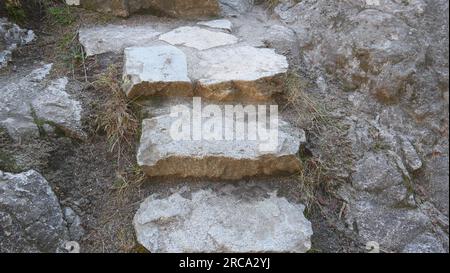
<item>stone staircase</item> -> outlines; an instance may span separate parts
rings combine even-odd
[[[254,43],[234,34],[232,19],[221,19],[211,21],[189,22],[185,25],[173,28],[148,22],[138,25],[112,25],[81,29],[79,37],[88,55],[95,55],[109,52],[124,53],[123,88],[129,98],[141,101],[145,118],[142,123],[142,134],[136,161],[149,177],[167,177],[181,179],[196,177],[208,181],[233,181],[216,190],[206,189],[187,189],[162,198],[156,194],[145,200],[136,214],[134,224],[139,242],[151,252],[304,252],[310,250],[311,224],[303,216],[304,205],[293,203],[257,186],[245,185],[245,180],[249,177],[286,175],[298,172],[302,168],[298,153],[300,146],[306,142],[304,131],[285,120],[280,114],[276,116],[277,125],[275,144],[268,148],[267,139],[251,138],[252,129],[261,114],[278,110],[272,96],[283,91],[283,81],[288,69],[288,62],[285,56],[278,54],[274,49],[257,47]],[[181,139],[174,138],[173,127],[178,121],[179,128],[187,130]],[[220,122],[204,130],[214,113],[220,113]],[[180,109],[187,115],[182,118],[172,113],[173,109]],[[236,129],[246,134],[248,138],[239,138]],[[267,120],[268,128],[272,120]]]

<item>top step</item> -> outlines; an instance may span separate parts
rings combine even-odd
[[[99,0],[81,0],[77,1],[66,1],[70,4],[79,4],[83,7],[101,12],[123,17],[127,17],[135,13],[147,12],[158,15],[164,15],[173,17],[186,18],[213,17],[219,15],[220,11],[219,2],[216,0],[113,0],[109,1]]]

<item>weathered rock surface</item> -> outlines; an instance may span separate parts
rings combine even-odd
[[[305,133],[301,130],[291,126],[283,120],[279,120],[278,135],[270,135],[270,138],[256,132],[256,127],[251,127],[251,121],[256,118],[257,112],[248,114],[248,120],[242,119],[238,114],[235,118],[226,112],[223,106],[217,106],[225,115],[223,120],[216,114],[209,114],[212,108],[206,104],[200,109],[188,102],[179,101],[174,104],[169,104],[155,107],[149,111],[148,115],[152,117],[143,121],[141,138],[137,158],[138,163],[149,176],[205,177],[235,180],[250,176],[294,173],[300,170],[301,164],[297,154],[301,145],[306,142]],[[228,135],[235,128],[248,128],[255,128],[255,136],[246,133],[239,138],[234,135]],[[172,115],[170,106],[178,106],[176,110],[180,112],[180,104],[183,111],[192,109],[186,118]],[[198,115],[203,111],[201,124],[194,123],[190,129],[191,119],[194,115]],[[221,123],[216,128],[210,123],[215,119],[220,119]],[[269,129],[275,130],[273,126]],[[202,132],[201,136],[196,134]]]
[[[225,19],[219,19],[215,20],[209,21],[204,21],[197,23],[199,25],[217,29],[226,30],[230,32],[232,31],[232,24],[229,20]]]
[[[22,252],[26,253],[35,252],[63,252],[64,243],[69,240],[68,233],[61,209],[61,208],[55,195],[45,179],[40,174],[35,171],[30,171],[18,174],[4,173],[0,170],[0,252]]]
[[[263,49],[246,46],[240,46],[222,47],[196,52],[189,50],[184,50],[185,54],[178,49],[170,46],[155,46],[143,48],[130,48],[125,51],[125,61],[124,78],[126,82],[124,89],[129,97],[155,95],[184,96],[194,94],[210,99],[223,101],[238,100],[261,101],[268,100],[276,93],[282,91],[283,79],[288,69],[286,57],[277,54],[271,49]],[[186,65],[187,58],[187,72]]]
[[[161,14],[176,17],[181,17],[196,18],[204,16],[217,16],[219,13],[219,6],[217,0],[114,0],[110,1],[96,0],[81,0],[81,5],[86,8],[123,17],[127,17],[131,14],[146,11],[155,14]]]
[[[203,50],[226,45],[236,44],[238,40],[235,36],[222,32],[212,31],[198,27],[181,27],[176,29],[165,34],[161,35],[159,39],[173,45],[177,46],[177,45],[189,47],[194,48],[199,50]]]
[[[63,214],[65,222],[66,220],[70,240],[73,241],[78,241],[84,236],[85,232],[85,231],[81,225],[81,219],[71,208],[67,207],[63,209]]]
[[[256,48],[249,46],[237,46],[232,47],[217,48],[197,53],[198,61],[195,61],[195,65],[191,67],[191,77],[197,80],[198,84],[196,92],[206,98],[222,100],[267,100],[274,94],[282,91],[283,80],[289,66],[286,57],[275,53],[274,49]]]
[[[193,96],[193,87],[191,81],[188,76],[188,70],[186,57],[184,53],[176,47],[170,46],[155,46],[151,47],[134,47],[125,49],[124,80],[124,89],[129,97],[157,95],[182,96]]]
[[[47,64],[22,77],[17,78],[13,77],[6,82],[0,89],[0,126],[6,129],[11,138],[17,141],[24,140],[31,137],[37,137],[41,133],[53,134],[55,129],[61,130],[67,135],[72,137],[81,138],[85,137],[81,127],[81,104],[72,98],[65,90],[68,82],[67,78],[54,79],[47,84],[45,80],[53,65]]]
[[[106,26],[102,26],[87,28],[83,28],[79,30],[79,41],[84,47],[87,56],[95,55],[109,52],[122,53],[125,48],[135,46],[144,46],[157,39],[161,32],[156,31],[151,25],[125,26],[121,25],[108,25]]]
[[[12,53],[16,48],[27,44],[33,41],[35,38],[34,32],[30,30],[25,30],[21,28],[15,24],[9,22],[4,18],[0,18],[0,69],[5,67],[11,59]]]
[[[343,188],[341,194],[348,202],[348,226],[358,232],[364,240],[378,242],[384,251],[405,252],[425,251],[448,252],[448,225],[443,224],[448,220],[448,167],[442,167],[448,155],[448,20],[448,1],[393,1],[389,0],[369,1],[352,0],[348,1],[319,1],[307,0],[299,2],[284,0],[274,9],[277,16],[297,34],[298,54],[301,72],[314,80],[326,105],[334,105],[336,115],[351,127],[349,137],[356,160],[350,178],[352,186]],[[422,204],[432,202],[432,210],[424,210]],[[433,175],[431,168],[437,168]]]
[[[382,153],[367,153],[365,157],[357,163],[356,170],[352,177],[353,188],[349,190],[351,198],[347,200],[351,205],[348,212],[349,225],[359,233],[366,242],[373,241],[379,243],[383,251],[412,252],[423,250],[445,252],[445,244],[434,235],[433,220],[417,206],[411,191],[411,179],[405,176],[405,168],[394,153],[389,156]]]
[[[253,6],[253,4],[254,0],[219,0],[222,11],[226,14],[240,13],[244,13],[250,10]]]
[[[193,252],[307,252],[311,246],[310,238],[312,234],[311,223],[303,216],[304,206],[300,204],[290,203],[284,198],[277,197],[275,193],[268,194],[240,187],[228,186],[218,191],[202,190],[192,192],[188,198],[176,193],[163,199],[153,194],[143,202],[134,218],[134,225],[139,243],[153,253],[178,252],[176,253]]]

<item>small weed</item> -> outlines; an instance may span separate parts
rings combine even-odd
[[[65,6],[52,6],[47,9],[48,16],[51,22],[55,23],[53,24],[58,24],[62,26],[68,26],[75,22],[76,21],[74,15],[72,14],[69,6],[63,5]]]

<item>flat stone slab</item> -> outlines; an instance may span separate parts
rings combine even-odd
[[[221,32],[212,31],[198,27],[188,27],[181,27],[167,33],[161,35],[159,39],[173,45],[178,46],[184,46],[194,48],[198,50],[203,50],[221,46],[235,44],[238,42],[238,38],[230,34],[225,33]]]
[[[288,69],[288,63],[285,56],[277,54],[274,50],[270,49],[234,45],[229,47],[221,47],[193,53],[190,49],[182,51],[170,46],[159,46],[134,49],[130,48],[125,51],[125,61],[124,78],[129,79],[124,89],[129,97],[158,95],[183,96],[195,94],[211,100],[226,101],[238,100],[245,101],[268,101],[276,92],[282,92],[284,83],[284,77]],[[167,58],[155,57],[160,55]]]
[[[259,48],[247,46],[217,48],[197,53],[198,59],[192,66],[191,71],[191,77],[198,81],[197,90],[198,94],[208,99],[229,100],[243,100],[247,99],[262,100],[268,100],[275,92],[281,92],[284,80],[283,76],[286,74],[289,65],[285,56],[277,54],[273,49]]]
[[[121,53],[125,48],[135,46],[144,46],[157,39],[161,33],[157,31],[149,25],[128,26],[122,25],[106,25],[108,26],[103,26],[88,28],[83,28],[79,30],[79,41],[84,47],[87,56],[91,56],[108,52]]]
[[[124,89],[128,96],[133,97],[144,95],[147,96],[156,94],[160,95],[183,96],[193,95],[193,88],[190,80],[188,74],[187,62],[185,54],[177,48],[172,46],[155,46],[151,47],[134,47],[125,49],[124,82]]]
[[[199,25],[217,29],[226,30],[230,32],[232,31],[232,22],[226,19],[216,19],[218,20],[204,21],[197,23]]]
[[[293,127],[282,120],[278,120],[278,135],[273,134],[266,138],[261,134],[247,134],[248,128],[257,128],[250,121],[255,122],[257,113],[249,111],[243,118],[226,111],[225,106],[215,106],[222,112],[213,116],[207,112],[209,106],[205,104],[200,111],[198,107],[192,108],[192,103],[180,102],[177,107],[190,111],[190,117],[182,118],[177,114],[170,113],[171,106],[163,105],[149,111],[149,115],[153,118],[143,119],[142,132],[137,158],[138,164],[148,176],[201,177],[235,180],[250,176],[295,173],[301,169],[301,163],[297,155],[301,145],[306,142],[304,131]],[[217,118],[221,114],[221,124],[211,126],[212,117]],[[242,130],[236,128],[245,128],[245,134],[237,136],[230,132]],[[275,126],[265,128],[276,130]],[[193,118],[198,115],[203,115],[198,119]]]
[[[258,193],[251,190],[229,186],[218,191],[206,190],[201,190],[191,193],[189,198],[177,193],[165,198],[160,198],[156,195],[152,195],[142,203],[134,218],[134,225],[138,241],[143,246],[153,253],[203,253],[232,252],[237,253],[282,252],[305,253],[312,247],[310,239],[313,233],[311,223],[304,217],[303,212],[305,208],[303,205],[289,202],[286,198],[277,197],[276,193],[266,194]],[[253,196],[249,198],[242,194],[250,192]]]

